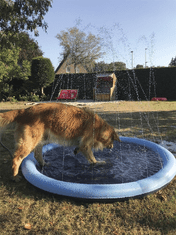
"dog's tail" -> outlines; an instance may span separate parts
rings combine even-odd
[[[4,149],[5,147],[6,151],[7,149],[9,153],[11,157],[12,159],[13,157],[11,151],[3,144],[1,140],[2,134],[6,127],[10,124],[14,122],[16,117],[18,116],[18,110],[14,110],[12,111],[7,112],[3,113],[0,113],[0,143]]]

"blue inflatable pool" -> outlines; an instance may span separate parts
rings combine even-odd
[[[115,184],[92,184],[78,183],[66,182],[48,177],[44,175],[37,170],[37,162],[34,156],[33,152],[26,157],[23,161],[21,166],[24,177],[32,184],[37,187],[41,189],[55,194],[78,198],[87,199],[120,199],[141,196],[157,191],[165,186],[175,177],[176,173],[176,161],[174,155],[166,149],[157,144],[146,140],[135,138],[121,137],[122,142],[130,143],[134,143],[138,145],[143,146],[152,150],[158,154],[162,160],[162,168],[155,174],[149,177],[134,182]],[[49,150],[57,147],[58,145],[54,144],[50,144],[43,147],[43,153]]]

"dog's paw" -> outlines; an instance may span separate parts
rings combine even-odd
[[[106,164],[106,161],[98,161],[94,164],[102,165]]]
[[[40,166],[40,167],[49,166],[50,164],[48,161],[47,164],[44,160],[41,162],[38,161],[38,162]]]
[[[44,165],[42,166],[50,166],[52,164],[48,162],[44,162]]]
[[[12,180],[15,182],[17,182],[21,181],[22,177],[18,175],[14,176],[12,176]]]

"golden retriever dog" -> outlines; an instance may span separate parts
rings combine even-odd
[[[24,158],[33,150],[36,160],[43,166],[45,163],[42,156],[42,147],[44,143],[54,142],[64,146],[76,146],[74,153],[81,152],[90,163],[106,163],[101,161],[97,161],[93,155],[92,148],[96,150],[106,148],[113,148],[113,141],[116,140],[121,141],[112,127],[95,113],[86,108],[80,108],[70,105],[66,105],[62,103],[41,103],[26,109],[15,110],[3,113],[0,114],[0,123],[1,133],[7,125],[15,122],[16,126],[15,133],[15,139],[16,145],[12,165],[13,179],[18,182],[20,177],[18,175],[20,165]]]

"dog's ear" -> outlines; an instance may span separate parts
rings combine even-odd
[[[106,140],[110,137],[111,133],[108,128],[108,125],[107,127],[106,122],[101,129],[100,135],[102,139]]]
[[[108,130],[105,130],[104,132],[103,130],[102,137],[105,141],[106,140],[110,137],[110,134]]]
[[[120,138],[119,137],[116,133],[115,130],[113,134],[113,139],[118,141],[121,142]]]

